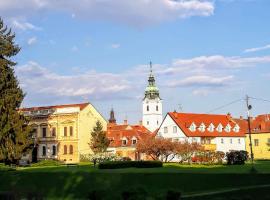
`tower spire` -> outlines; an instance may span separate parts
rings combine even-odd
[[[110,112],[110,116],[109,123],[111,123],[115,124],[116,122],[115,115],[114,117],[114,112],[113,107]]]
[[[150,73],[148,79],[148,85],[145,90],[145,98],[153,99],[157,98],[161,98],[159,96],[159,90],[155,83],[155,78],[153,74],[152,62],[150,60]]]
[[[150,60],[150,74],[151,76],[153,71],[152,70],[152,62]]]

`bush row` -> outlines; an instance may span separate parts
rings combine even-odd
[[[126,168],[155,168],[162,167],[163,165],[163,163],[159,161],[106,161],[108,162],[103,162],[98,165],[98,168],[101,169],[109,169]]]

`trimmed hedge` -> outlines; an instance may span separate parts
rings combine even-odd
[[[101,169],[110,169],[127,168],[158,168],[163,166],[163,163],[159,161],[106,161],[108,162],[103,162],[98,165],[98,168]]]

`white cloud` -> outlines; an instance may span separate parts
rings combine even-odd
[[[24,65],[16,67],[16,73],[24,90],[27,94],[27,98],[37,102],[47,98],[47,101],[51,101],[54,99],[86,99],[110,100],[115,99],[121,100],[125,98],[135,98],[142,95],[145,87],[147,83],[147,79],[149,71],[149,66],[145,65],[134,66],[128,70],[117,73],[99,73],[95,71],[85,71],[85,69],[78,67],[71,69],[72,75],[64,75],[56,73],[34,62],[30,62]],[[172,63],[163,65],[154,63],[153,67],[156,78],[157,84],[163,92],[169,88],[177,92],[177,88],[185,89],[189,90],[191,94],[195,95],[204,96],[212,93],[230,90],[231,88],[238,89],[243,89],[243,82],[240,75],[243,71],[253,67],[259,67],[265,64],[270,64],[270,56],[258,57],[236,57],[214,56],[203,56],[187,59],[177,59],[172,61]],[[170,73],[167,73],[169,68]]]
[[[212,0],[182,0],[178,1],[174,0],[138,0],[134,1],[130,0],[79,0],[75,1],[57,0],[59,1],[51,0],[24,0],[22,5],[22,0],[10,0],[8,1],[0,1],[0,13],[5,16],[14,17],[26,17],[30,15],[37,14],[41,12],[56,11],[62,11],[67,13],[72,16],[76,16],[78,18],[106,20],[110,20],[138,26],[142,26],[148,24],[159,23],[164,21],[173,20],[181,18],[187,18],[193,16],[209,16],[213,14],[214,10],[214,4]]]
[[[32,37],[28,39],[27,43],[28,45],[32,45],[36,43],[37,42],[37,38],[36,37]]]
[[[112,43],[111,48],[116,49],[120,47],[120,44],[113,44]]]
[[[210,87],[219,87],[228,85],[232,82],[234,77],[233,76],[229,76],[219,77],[202,75],[200,76],[192,76],[182,79],[183,80],[172,81],[167,85],[171,87],[184,86],[193,86]]]
[[[78,75],[63,75],[57,74],[39,65],[38,63],[30,61],[26,64],[21,66],[16,67],[16,72],[22,86],[31,98],[39,98],[43,96],[58,97],[89,97],[99,99],[105,99],[110,96],[119,95],[119,93],[129,90],[129,84],[126,80],[122,79],[120,75],[113,74],[107,73],[98,73],[94,71],[89,72]]]
[[[253,52],[261,51],[265,50],[270,49],[270,44],[260,47],[258,47],[246,49],[245,48],[244,53],[248,53]]]
[[[20,30],[26,31],[27,30],[41,30],[41,28],[33,25],[33,24],[30,23],[25,21],[21,21],[19,20],[13,19],[11,23],[14,28]]]

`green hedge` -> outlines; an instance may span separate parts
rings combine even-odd
[[[163,163],[159,161],[110,161],[106,162],[103,162],[98,165],[98,168],[101,169],[110,169],[127,168],[155,168],[162,167],[163,165]]]

